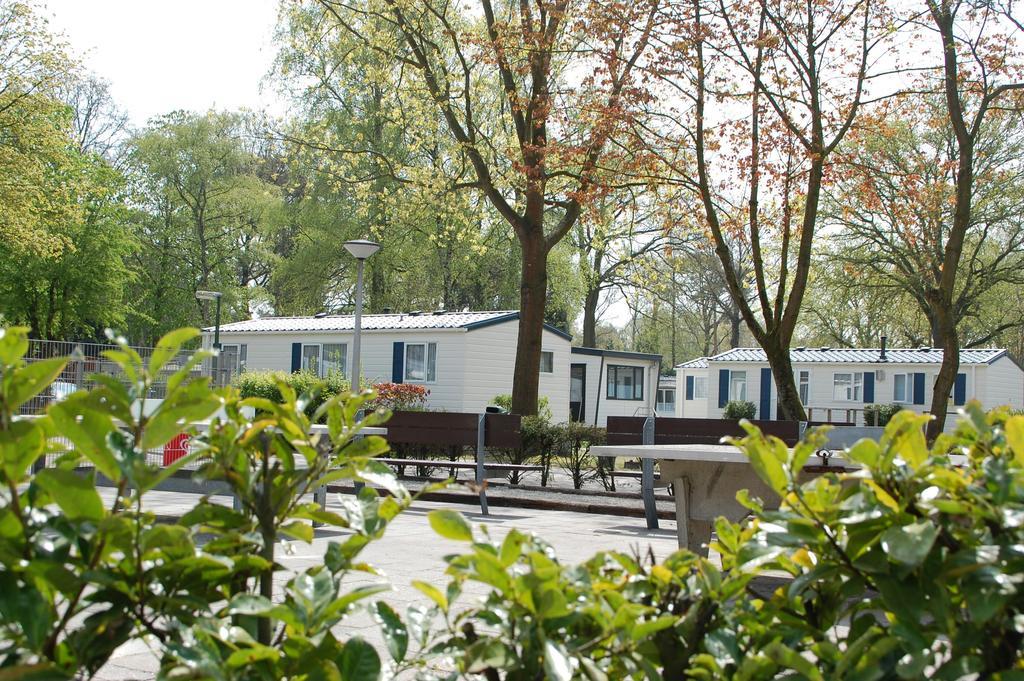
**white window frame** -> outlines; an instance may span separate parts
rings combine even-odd
[[[693,376],[693,400],[702,399],[707,399],[707,377],[703,376]]]
[[[676,397],[675,394],[675,388],[667,387],[662,388],[658,388],[656,399],[656,410],[659,406],[670,407],[674,410]],[[672,397],[671,401],[663,399],[670,393]]]
[[[436,383],[437,377],[436,359],[437,355],[437,342],[416,342],[405,344],[403,370],[404,383],[416,383],[431,384]],[[411,347],[423,347],[424,359],[424,379],[412,378],[409,373],[409,354]],[[431,349],[433,349],[433,367],[431,367]]]
[[[809,369],[797,369],[797,378],[798,396],[800,399],[803,406],[806,407],[809,403],[811,379],[811,373]]]
[[[316,347],[317,351],[315,359],[316,363],[316,367],[311,371],[319,376],[320,374],[320,370],[322,351],[322,343],[301,343],[300,362],[300,371],[307,371],[312,370],[306,366],[306,362],[307,358],[306,353],[306,348],[312,347]]]
[[[554,352],[542,350],[541,354],[540,373],[545,374],[554,374]],[[548,370],[544,370],[544,357],[547,356],[550,358],[550,366]]]
[[[343,378],[349,378],[349,372],[348,366],[349,358],[349,344],[346,342],[334,342],[330,343],[321,343],[319,365],[320,363],[320,370],[319,374],[322,378],[327,376],[326,362],[324,358],[325,346],[340,346],[344,348],[343,353],[343,357],[340,368]],[[331,364],[335,363],[333,359]]]
[[[738,371],[730,371],[729,378],[729,391],[728,395],[729,401],[747,401],[747,370],[740,370]],[[739,391],[734,390],[736,385],[741,385],[743,388]],[[742,394],[737,395],[736,392],[741,392]]]
[[[848,402],[855,403],[862,402],[863,390],[863,372],[846,371],[844,372],[833,372],[833,401],[838,402]],[[846,395],[841,397],[838,393],[840,387],[837,382],[839,376],[844,376],[849,377],[849,383],[845,389]]]
[[[893,402],[900,404],[909,404],[913,403],[913,385],[914,381],[913,377],[914,373],[898,372],[892,375],[893,389]],[[904,381],[904,395],[903,399],[898,398],[896,392],[897,377],[903,377]]]

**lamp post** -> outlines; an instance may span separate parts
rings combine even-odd
[[[355,308],[351,388],[354,393],[361,392],[361,376],[360,353],[361,329],[361,319],[363,300],[363,274],[365,260],[378,251],[382,246],[378,243],[366,240],[352,240],[344,243],[345,248],[357,261],[356,303]]]
[[[215,291],[197,290],[195,294],[197,300],[209,301],[211,300],[215,301],[215,332],[213,344],[213,348],[216,352],[211,364],[215,382],[220,380],[219,371],[220,367],[219,360],[219,353],[221,349],[220,336],[220,321],[222,292]]]

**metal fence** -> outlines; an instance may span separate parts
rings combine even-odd
[[[40,414],[52,403],[59,400],[76,391],[91,389],[98,384],[94,376],[101,375],[111,376],[118,380],[127,381],[120,366],[103,355],[105,351],[119,349],[117,345],[31,339],[25,359],[29,363],[56,357],[68,357],[69,361],[62,371],[48,388],[25,404],[20,410],[22,414]],[[230,353],[224,353],[214,361],[208,359],[192,369],[191,377],[211,376],[215,385],[224,385],[231,382],[239,366],[238,358]],[[145,399],[162,400],[166,394],[166,379],[183,367],[194,351],[186,350],[178,353],[167,362]],[[156,348],[151,347],[131,346],[147,362]]]

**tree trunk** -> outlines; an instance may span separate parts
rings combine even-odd
[[[596,313],[600,295],[600,291],[595,284],[593,287],[587,290],[584,302],[583,331],[583,345],[586,347],[596,347]]]
[[[941,338],[936,346],[943,350],[943,360],[934,383],[930,412],[934,418],[927,426],[927,439],[931,442],[944,430],[950,395],[953,389],[959,368],[960,345],[955,316],[940,304],[932,304]]]
[[[523,416],[536,415],[538,411],[539,372],[547,289],[547,248],[543,231],[539,226],[523,231],[520,240],[522,259],[520,310],[517,350],[512,392],[512,412]]]
[[[807,416],[799,396],[799,392],[795,385],[794,376],[788,345],[782,344],[777,336],[773,335],[763,339],[761,343],[767,357],[778,393],[778,405],[784,419],[790,421],[807,421]],[[770,419],[772,415],[768,414],[760,417]]]
[[[741,323],[741,316],[738,310],[734,309],[729,312],[728,317],[730,325],[730,349],[738,348],[740,345]]]

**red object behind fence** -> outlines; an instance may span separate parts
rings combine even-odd
[[[166,466],[183,457],[189,453],[189,434],[182,433],[176,436],[164,446],[163,455],[163,465]]]

